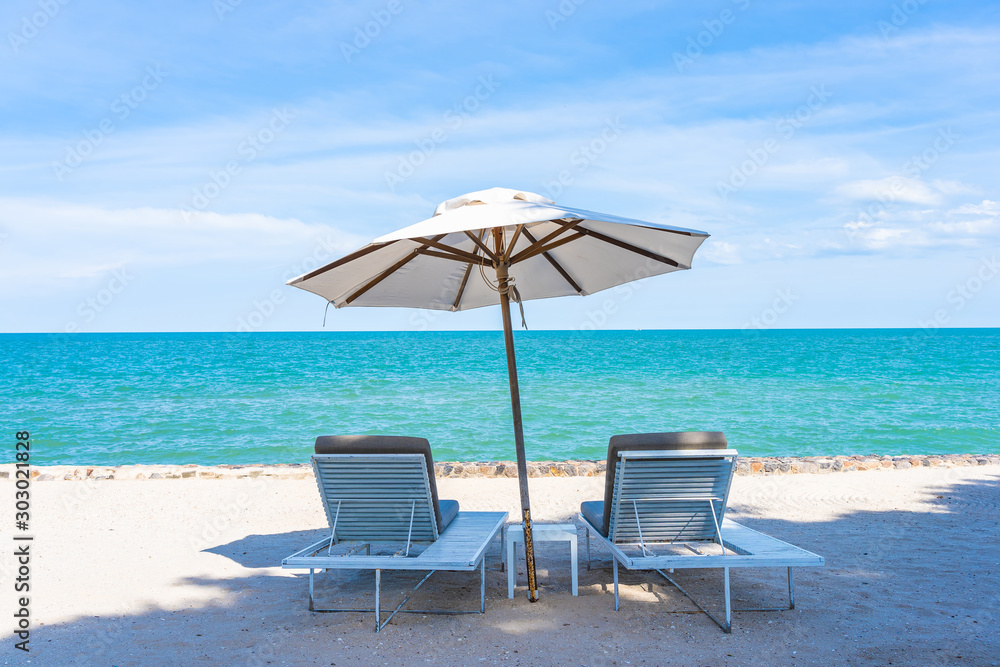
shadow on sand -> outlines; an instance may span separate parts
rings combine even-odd
[[[218,591],[213,603],[181,610],[155,609],[114,618],[90,617],[38,628],[32,637],[34,665],[107,665],[208,664],[270,665],[559,663],[566,664],[665,664],[671,654],[685,664],[890,664],[965,665],[996,664],[1000,655],[1000,575],[996,552],[999,541],[1000,474],[987,481],[951,484],[930,490],[921,511],[857,511],[846,498],[835,520],[796,522],[758,516],[737,506],[731,515],[754,528],[826,556],[827,567],[796,572],[797,609],[787,612],[734,614],[734,634],[726,636],[704,615],[663,613],[693,610],[686,600],[653,574],[625,573],[622,611],[612,612],[608,554],[595,546],[594,570],[581,563],[580,597],[570,597],[566,553],[554,544],[539,545],[539,573],[545,583],[541,602],[529,606],[520,591],[514,601],[506,598],[506,575],[498,570],[499,544],[488,555],[486,616],[399,616],[376,636],[371,614],[315,614],[306,610],[307,576],[276,569],[282,558],[325,535],[324,529],[255,535],[206,549],[245,568],[245,575],[227,579],[191,578],[184,582]],[[473,608],[479,603],[477,573],[437,573],[411,601],[416,607]],[[784,601],[784,579],[773,571],[736,570],[731,581],[737,606],[773,606]],[[317,578],[317,595],[327,603],[366,607],[372,605],[372,573],[335,573]],[[717,609],[722,605],[718,571],[693,570],[678,573],[679,582]],[[386,607],[420,575],[395,572],[383,578]],[[7,657],[12,638],[3,639]]]

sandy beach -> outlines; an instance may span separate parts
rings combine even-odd
[[[371,614],[312,614],[306,608],[307,576],[280,568],[281,559],[319,537],[326,523],[311,474],[301,479],[169,479],[36,482],[32,484],[31,653],[16,651],[11,633],[15,596],[9,585],[15,564],[9,540],[2,550],[3,664],[68,665],[238,664],[259,665],[447,664],[692,665],[851,664],[993,665],[1000,662],[998,561],[1000,466],[962,467],[736,477],[729,516],[754,528],[825,556],[825,568],[797,570],[795,611],[734,613],[734,633],[726,635],[656,574],[624,572],[621,611],[613,612],[609,554],[595,547],[593,570],[581,561],[579,597],[572,597],[566,545],[542,542],[538,548],[541,601],[529,605],[521,587],[512,601],[506,597],[506,575],[499,570],[499,541],[487,557],[487,614],[451,616],[398,615],[380,634],[373,633]],[[533,511],[538,522],[575,522],[580,501],[601,498],[603,476],[531,479]],[[464,510],[518,510],[516,479],[439,479],[441,497],[459,499]],[[478,577],[465,573],[437,573],[411,602],[423,608],[475,608]],[[736,570],[731,584],[736,608],[783,605],[784,581],[779,570]],[[371,604],[372,574],[331,574],[319,577],[316,596],[326,604]],[[693,569],[678,574],[678,581],[716,608],[721,607],[721,573]],[[413,574],[387,574],[383,580],[386,607],[415,579]],[[0,480],[0,522],[13,526],[13,482]],[[580,526],[580,559],[586,558]]]

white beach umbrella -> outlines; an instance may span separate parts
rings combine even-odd
[[[638,279],[690,268],[693,254],[708,236],[705,232],[651,223],[562,206],[534,193],[494,187],[441,202],[431,218],[379,238],[359,250],[318,269],[291,280],[288,284],[320,295],[336,307],[357,306],[408,307],[455,311],[500,304],[504,326],[529,584],[528,599],[537,600],[526,463],[509,302],[570,295],[586,295]]]

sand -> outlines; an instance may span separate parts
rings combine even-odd
[[[1000,465],[736,478],[729,515],[752,527],[825,556],[826,567],[797,570],[795,611],[734,613],[734,632],[728,636],[654,573],[624,573],[621,611],[613,612],[609,554],[595,547],[593,570],[581,561],[579,598],[571,596],[567,546],[539,544],[540,602],[530,605],[520,587],[514,600],[506,599],[506,575],[499,571],[499,544],[487,556],[487,614],[460,616],[398,615],[382,632],[374,634],[372,614],[314,614],[306,609],[307,577],[279,567],[281,559],[318,538],[326,524],[313,479],[62,481],[33,483],[30,655],[13,648],[13,482],[0,480],[0,549],[1,664],[74,665],[239,664],[243,665],[550,664],[585,665],[887,665],[991,665],[1000,663]],[[575,522],[579,501],[601,498],[603,478],[532,478],[531,489],[536,522]],[[441,479],[440,495],[460,500],[463,509],[518,511],[515,479]],[[476,608],[479,578],[470,573],[440,573],[431,578],[412,601],[417,607]],[[731,580],[736,607],[778,606],[786,601],[782,570],[736,570]],[[372,574],[331,573],[319,578],[318,594],[323,604],[371,604]],[[721,573],[692,569],[676,575],[680,583],[715,607],[721,606]],[[383,578],[385,606],[395,600],[414,575],[392,573]]]

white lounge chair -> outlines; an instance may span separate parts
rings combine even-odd
[[[507,512],[460,512],[458,502],[438,499],[429,444],[426,439],[384,436],[324,436],[317,439],[313,467],[330,528],[328,536],[284,559],[283,569],[309,569],[309,610],[319,612],[375,612],[377,633],[398,613],[447,614],[485,613],[485,552],[507,519]],[[480,569],[480,605],[477,611],[402,610],[410,596],[436,571],[472,571]],[[314,571],[331,570],[375,570],[375,609],[350,609],[316,608],[314,601]],[[388,617],[382,622],[380,600],[382,570],[429,571]]]
[[[582,503],[580,516],[587,529],[587,553],[589,570],[591,533],[612,552],[613,561],[615,611],[619,609],[618,564],[629,570],[650,570],[658,572],[677,588],[727,633],[731,632],[730,568],[749,567],[786,567],[788,574],[789,606],[776,609],[742,609],[736,611],[774,611],[794,608],[793,567],[823,566],[822,557],[736,523],[724,517],[737,457],[736,450],[726,449],[725,435],[716,431],[615,436],[609,446],[605,500]],[[664,571],[690,568],[722,568],[724,581],[725,617],[724,623],[702,606]]]

